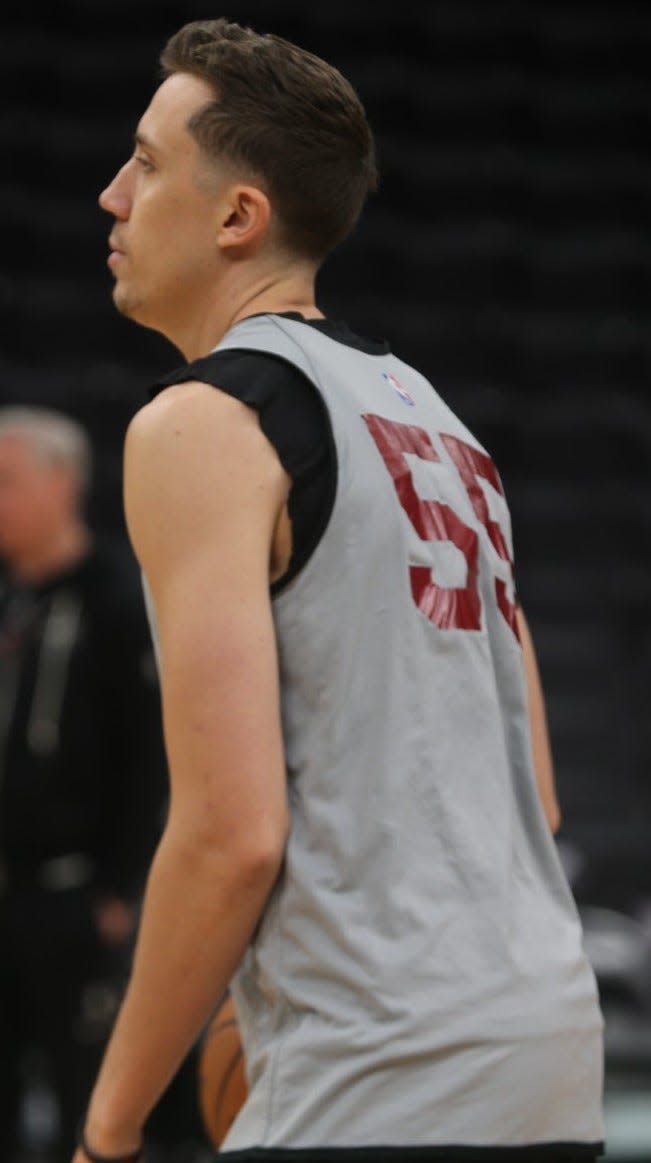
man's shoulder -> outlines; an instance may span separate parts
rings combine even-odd
[[[205,494],[205,487],[219,475],[221,465],[241,451],[241,459],[247,455],[252,421],[250,409],[233,397],[197,380],[191,380],[167,387],[132,416],[126,435],[124,462],[124,491],[127,520],[132,544],[133,538],[132,521],[143,505],[150,517],[153,513],[158,521],[164,520],[164,505],[175,519],[182,515],[175,510],[196,504],[197,492]]]
[[[124,476],[125,515],[131,543],[151,585],[155,576],[195,559],[198,553],[212,552],[216,530],[220,530],[226,546],[246,539],[255,526],[253,509],[263,523],[266,538],[268,520],[274,523],[288,491],[287,479],[277,454],[264,435],[253,409],[225,392],[196,380],[169,387],[135,415],[130,424],[125,447]]]
[[[127,430],[127,453],[134,444],[144,451],[163,440],[180,434],[179,425],[200,427],[204,421],[210,421],[221,413],[231,411],[234,403],[223,393],[216,392],[213,386],[197,378],[173,381],[163,387],[133,415]]]

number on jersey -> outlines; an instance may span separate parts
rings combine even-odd
[[[479,543],[477,533],[459,517],[449,505],[436,500],[424,500],[416,493],[407,453],[429,462],[441,462],[426,430],[416,426],[395,422],[373,414],[365,414],[363,418],[391,476],[401,505],[420,539],[425,542],[451,541],[466,560],[466,584],[462,587],[445,587],[436,583],[429,566],[409,565],[412,594],[417,607],[440,629],[479,630],[482,624],[482,613],[478,582]],[[441,439],[460,476],[476,515],[485,528],[498,557],[508,563],[511,580],[513,576],[513,565],[505,537],[498,523],[491,518],[479,478],[485,479],[503,496],[503,490],[497,469],[489,456],[456,437],[442,434]],[[495,588],[497,606],[514,634],[518,637],[515,606],[508,596],[506,582],[496,577]]]

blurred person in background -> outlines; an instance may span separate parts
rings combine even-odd
[[[91,465],[90,442],[84,429],[67,415],[39,408],[1,408],[0,417],[0,851],[0,1160],[8,1163],[17,1148],[26,1082],[26,1054],[42,1059],[58,1112],[53,1159],[68,1159],[125,974],[145,871],[162,825],[166,770],[161,734],[158,684],[137,566],[127,546],[91,531],[83,512]]]

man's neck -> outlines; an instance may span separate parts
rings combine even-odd
[[[324,318],[315,302],[314,281],[314,271],[311,265],[289,267],[286,271],[267,273],[263,271],[256,280],[245,279],[234,269],[227,290],[220,291],[218,308],[211,307],[204,319],[199,319],[191,334],[184,336],[181,342],[173,340],[188,362],[209,353],[235,324],[250,316],[263,313],[275,313],[296,312],[309,319]]]

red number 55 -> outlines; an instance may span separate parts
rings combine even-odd
[[[365,414],[363,418],[391,476],[400,502],[418,536],[425,542],[450,541],[464,554],[467,570],[465,587],[454,588],[437,585],[428,566],[409,565],[412,594],[416,605],[439,628],[473,630],[481,629],[481,603],[478,586],[478,534],[462,521],[449,505],[435,500],[424,500],[417,495],[406,454],[411,454],[429,462],[440,462],[439,457],[426,431],[416,426],[398,423],[372,414]],[[499,558],[508,563],[511,579],[512,563],[506,540],[498,523],[491,518],[479,478],[485,479],[503,496],[503,490],[498,472],[490,457],[458,438],[442,434],[441,439],[458,471],[476,515],[484,526]],[[495,590],[497,605],[514,634],[518,637],[515,607],[508,596],[505,582],[496,577]]]

